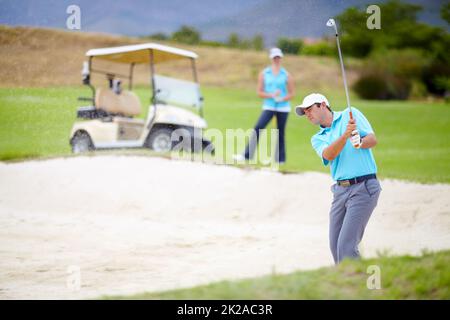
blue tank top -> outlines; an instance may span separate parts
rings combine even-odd
[[[288,76],[288,72],[284,68],[280,68],[279,73],[275,76],[272,71],[272,68],[269,66],[263,70],[264,88],[265,93],[273,93],[277,90],[280,90],[280,98],[285,97],[288,93],[287,86]],[[274,98],[265,98],[263,101],[263,109],[279,111],[289,112],[290,108],[290,102],[288,101],[277,102]]]

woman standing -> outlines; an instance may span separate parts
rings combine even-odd
[[[281,164],[285,163],[286,159],[285,136],[285,129],[288,116],[290,109],[290,101],[294,95],[294,83],[292,78],[286,70],[281,66],[281,62],[283,55],[282,51],[278,48],[271,48],[269,56],[272,63],[259,74],[257,92],[259,97],[263,98],[263,110],[254,128],[254,131],[249,143],[246,148],[244,154],[235,156],[236,160],[250,159],[253,157],[259,138],[260,130],[264,129],[272,118],[275,116],[277,120],[278,136],[278,143],[275,154],[275,161]]]

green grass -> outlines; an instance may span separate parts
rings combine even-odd
[[[370,121],[377,135],[379,143],[374,150],[380,177],[385,177],[417,181],[425,183],[450,182],[450,105],[440,102],[415,102],[408,101],[380,102],[361,101],[352,96],[352,104],[360,109]],[[8,160],[41,157],[63,156],[70,155],[69,137],[72,124],[76,120],[75,113],[77,106],[83,105],[75,100],[80,95],[89,95],[89,90],[84,87],[62,87],[60,88],[28,88],[0,89],[0,160]],[[248,129],[253,127],[261,111],[261,101],[252,90],[232,89],[213,87],[203,87],[205,99],[205,117],[210,128],[217,128],[222,131],[239,128]],[[323,166],[311,147],[309,138],[318,130],[305,119],[296,117],[291,113],[287,127],[287,163],[280,168],[285,171],[315,171],[328,172],[329,168]],[[345,97],[341,91],[324,91],[335,110],[341,110],[345,103]],[[143,87],[136,90],[145,106],[149,104],[149,93]],[[301,89],[294,102],[299,102],[307,92]],[[268,128],[276,127],[273,121]]]
[[[127,296],[104,296],[103,299],[269,299],[273,300],[280,299],[450,299],[450,250],[433,253],[425,253],[420,257],[405,256],[397,257],[382,256],[366,260],[347,260],[336,267],[321,268],[313,271],[300,271],[284,275],[274,274],[262,277],[235,281],[224,281],[196,287],[162,292],[144,293]],[[379,266],[381,289],[368,290],[367,285],[368,277],[374,274],[372,270],[369,274],[367,268],[372,265]]]

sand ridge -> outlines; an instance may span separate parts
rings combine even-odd
[[[85,156],[15,163],[0,163],[0,299],[72,299],[97,297],[104,294],[124,294],[187,287],[219,280],[258,276],[274,272],[281,273],[332,265],[332,258],[328,248],[328,214],[332,196],[330,187],[333,183],[329,175],[315,172],[288,174],[263,170],[245,170],[234,167],[150,157],[105,155],[90,157]],[[381,180],[383,191],[360,248],[365,257],[374,256],[379,251],[389,250],[393,254],[419,254],[422,249],[436,250],[450,248],[450,184],[427,185],[393,180]],[[73,292],[67,285],[69,266],[79,266],[81,273],[81,289]]]

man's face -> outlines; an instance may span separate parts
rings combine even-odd
[[[319,125],[321,122],[323,115],[321,104],[317,103],[309,107],[304,109],[305,115],[311,123],[316,124],[314,125]]]

